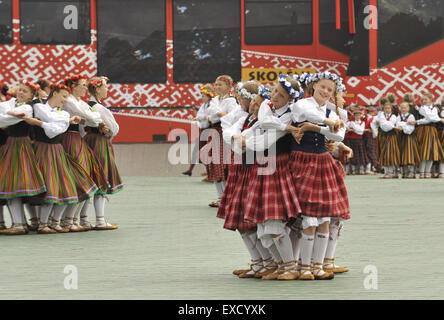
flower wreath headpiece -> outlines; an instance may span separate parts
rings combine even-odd
[[[293,88],[290,82],[286,79],[287,75],[285,74],[281,74],[278,81],[280,84],[286,91],[290,96],[291,98],[296,99],[303,97],[304,93],[300,84],[298,80],[298,82],[300,90],[298,91]]]

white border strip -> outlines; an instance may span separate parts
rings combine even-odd
[[[123,113],[113,112],[114,115],[121,115],[125,116],[141,118],[145,119],[149,119],[174,122],[188,123],[190,124],[196,121],[191,120],[181,119],[164,117],[152,116],[143,115],[135,114]]]

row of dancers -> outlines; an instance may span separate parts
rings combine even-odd
[[[107,77],[100,76],[91,78],[81,75],[74,75],[61,82],[52,84],[48,81],[40,81],[40,86],[24,79],[18,86],[6,91],[3,85],[0,106],[0,145],[0,234],[11,235],[22,235],[32,231],[42,234],[48,234],[97,230],[113,230],[119,228],[105,219],[105,203],[108,196],[121,190],[123,186],[115,161],[114,151],[111,140],[119,132],[119,127],[112,114],[102,103],[108,92]],[[95,225],[90,224],[87,213],[92,197],[96,216]],[[4,211],[5,204],[9,210],[12,223],[9,228],[5,226]],[[88,91],[90,95],[89,103],[82,100]],[[29,222],[25,211],[25,207],[30,217]]]
[[[402,169],[402,178],[415,178],[417,170],[420,178],[432,178],[432,163],[438,163],[439,171],[438,177],[444,178],[444,110],[433,104],[434,96],[430,93],[425,93],[421,98],[421,105],[417,106],[412,103],[411,95],[406,95],[403,102],[398,105],[393,104],[393,96],[389,96],[380,100],[379,110],[375,107],[368,107],[365,111],[363,107],[353,106],[348,108],[347,132],[345,136],[344,143],[350,146],[354,152],[354,157],[350,160],[351,166],[347,168],[349,173],[353,174],[372,173],[372,169],[381,166],[384,172],[383,178],[398,178],[398,171]]]
[[[345,171],[338,159],[349,159],[352,155],[352,150],[342,143],[346,131],[344,122],[340,119],[340,109],[344,104],[344,87],[340,76],[327,72],[310,75],[307,80],[282,74],[271,89],[252,81],[237,84],[234,97],[229,94],[233,84],[231,77],[227,75],[219,76],[213,85],[206,85],[201,88],[203,103],[197,115],[201,129],[209,128],[213,131],[207,141],[201,141],[200,158],[206,164],[208,180],[214,182],[219,200],[209,205],[218,206],[217,217],[223,219],[225,229],[238,231],[251,257],[250,267],[232,271],[241,278],[260,278],[264,280],[318,280],[333,279],[335,273],[347,272],[349,268],[337,266],[334,261],[336,245],[345,220],[351,218],[347,191],[344,183]],[[233,161],[228,165],[223,164],[227,146]]]

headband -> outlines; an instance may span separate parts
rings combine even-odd
[[[289,76],[285,74],[281,74],[278,81],[279,83],[286,91],[290,96],[291,98],[296,99],[300,98],[304,95],[304,91],[303,91],[299,82],[298,83],[300,89],[298,91],[293,88],[291,84],[291,83],[285,78]]]
[[[67,86],[65,84],[59,83],[54,83],[50,85],[51,91],[54,88],[62,89],[67,90],[71,95],[71,89]]]
[[[68,81],[70,81],[76,80],[83,79],[87,80],[88,78],[87,76],[83,75],[73,75],[65,79],[64,80],[65,85]]]
[[[35,91],[37,91],[41,88],[37,85],[32,83],[32,82],[25,80],[21,80],[20,83],[28,86]]]
[[[92,81],[88,83],[88,87],[97,86],[101,87],[100,86],[109,82],[109,78],[105,77],[102,77],[100,80]]]
[[[260,87],[259,85],[258,93],[262,98],[270,100],[271,96],[270,95],[272,91],[268,88],[262,85]]]
[[[345,85],[344,87],[342,83],[342,78],[337,75],[327,71],[326,72],[322,72],[318,73],[310,74],[308,81],[307,79],[308,83],[310,83],[317,82],[323,79],[331,80],[331,81],[335,82],[336,86],[336,92],[341,91],[338,89],[343,87],[343,90],[345,90]]]
[[[206,86],[202,86],[201,88],[200,86],[200,90],[202,94],[205,94],[211,97],[212,98],[216,97],[215,96],[215,95],[213,92],[209,92],[205,87]]]

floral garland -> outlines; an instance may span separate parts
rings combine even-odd
[[[308,81],[310,78],[311,74],[309,73],[304,72],[301,74],[297,74],[293,75],[293,78],[299,82],[301,84],[308,86],[309,82]]]
[[[71,95],[71,89],[69,87],[62,83],[54,83],[50,85],[50,89],[56,88],[61,89],[67,90]]]
[[[238,92],[239,96],[246,99],[251,100],[258,94],[251,93],[244,88],[241,88]]]
[[[262,85],[260,87],[259,85],[258,94],[263,98],[269,100],[271,99],[271,97],[270,95],[272,91],[268,88]]]
[[[205,94],[211,97],[212,98],[216,97],[214,96],[216,95],[212,92],[210,92],[204,87],[206,86],[201,86],[200,89],[201,93],[204,94]]]
[[[70,81],[83,79],[87,80],[89,78],[85,75],[82,75],[78,74],[80,75],[73,75],[65,79],[64,80],[65,85],[68,81]]]
[[[30,87],[33,91],[37,91],[41,88],[37,85],[32,83],[32,82],[25,80],[21,80],[20,83]]]
[[[343,85],[342,82],[342,78],[337,75],[332,73],[328,71],[324,72],[322,72],[311,74],[307,80],[307,84],[320,81],[320,80],[325,79],[332,80],[336,85],[336,91],[338,92],[340,87],[341,89]],[[345,90],[345,85],[344,88]]]
[[[298,91],[293,88],[291,84],[291,83],[285,78],[289,76],[285,74],[281,74],[278,81],[279,83],[286,91],[290,96],[291,98],[296,99],[303,97],[304,93],[301,86],[299,82],[298,83],[300,89]]]
[[[88,83],[88,87],[96,86],[100,86],[99,87],[109,82],[109,78],[106,77],[102,77],[100,80],[92,81]]]

